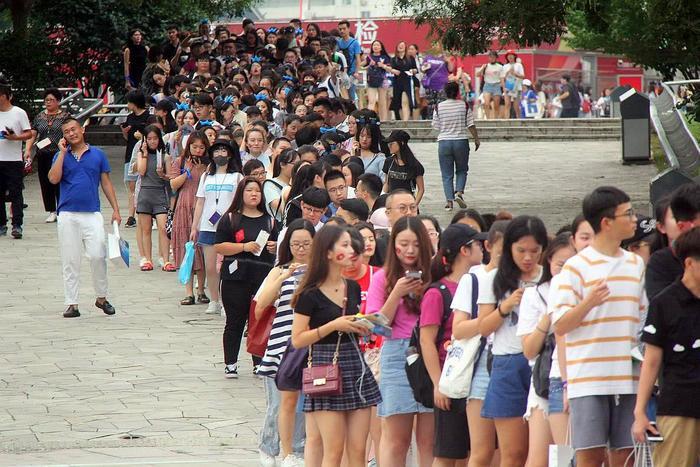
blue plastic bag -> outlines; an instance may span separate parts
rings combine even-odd
[[[190,279],[192,272],[195,254],[195,250],[194,243],[190,241],[185,244],[185,253],[182,261],[180,267],[178,274],[181,284],[185,285]]]

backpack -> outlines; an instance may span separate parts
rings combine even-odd
[[[434,408],[434,403],[433,395],[434,393],[434,386],[428,372],[421,354],[420,345],[420,320],[418,320],[410,338],[407,354],[405,368],[408,380],[414,395],[415,400],[427,408]],[[436,282],[430,285],[428,289],[437,288],[442,295],[443,305],[443,313],[441,322],[436,339],[438,343],[442,341],[445,326],[452,313],[451,307],[452,295],[445,285],[439,282]]]
[[[339,46],[338,50],[345,56],[348,68],[351,68],[351,63],[353,63],[354,58],[353,56],[351,60],[351,54],[349,50],[352,45],[352,44],[356,42],[356,39],[352,38],[348,43],[346,48],[340,48]]]

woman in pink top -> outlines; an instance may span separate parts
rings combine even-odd
[[[382,431],[379,453],[379,466],[405,466],[408,448],[411,442],[414,419],[418,415],[415,425],[420,467],[426,467],[432,465],[433,423],[432,409],[426,408],[415,401],[405,370],[405,356],[411,334],[419,318],[421,297],[430,283],[430,266],[432,251],[430,239],[422,222],[416,218],[402,217],[393,227],[384,268],[376,273],[368,293],[366,308],[367,313],[381,313],[387,317],[392,326],[392,337],[384,340],[380,360],[380,389],[383,401],[378,407],[378,414],[382,421]]]

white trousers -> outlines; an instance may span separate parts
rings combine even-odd
[[[61,211],[57,220],[58,236],[61,253],[65,301],[65,305],[78,305],[80,269],[83,250],[90,261],[94,290],[97,297],[107,297],[107,272],[105,234],[103,223],[103,217],[100,212],[71,212]]]

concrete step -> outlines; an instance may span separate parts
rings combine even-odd
[[[507,120],[503,119],[491,120],[476,120],[477,126],[502,127],[529,127],[583,127],[620,126],[620,119],[606,118],[601,118],[597,119],[511,119]],[[398,128],[430,126],[431,120],[392,121],[382,122],[382,127],[392,128]]]

